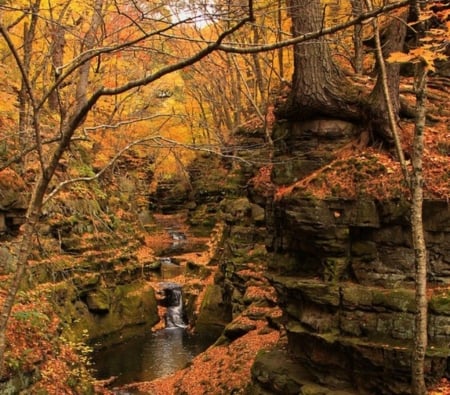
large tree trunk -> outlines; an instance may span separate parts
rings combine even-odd
[[[354,118],[357,114],[355,101],[349,100],[351,89],[346,86],[344,77],[333,62],[328,44],[325,37],[295,45],[294,50],[294,69],[292,94],[285,110],[289,118],[309,119],[324,116],[331,116],[337,118]],[[319,30],[324,27],[324,13],[319,0],[288,0],[288,10],[292,20],[292,30],[294,37],[306,33]]]
[[[365,113],[374,139],[380,138],[389,145],[393,145],[394,141],[389,119],[388,110],[383,91],[383,82],[379,72],[376,84],[367,101],[367,108]],[[381,31],[381,37],[383,57],[385,60],[392,52],[399,52],[403,50],[406,33],[406,21],[407,13],[406,11],[395,18],[391,18],[388,25]],[[389,90],[389,94],[393,109],[394,114],[398,117],[400,106],[399,90],[400,70],[400,65],[397,63],[386,63],[386,76]]]

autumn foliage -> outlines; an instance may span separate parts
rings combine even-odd
[[[0,53],[0,194],[12,193],[11,207],[17,203],[16,192],[28,198],[36,185],[50,173],[50,158],[57,158],[37,211],[35,221],[45,217],[48,226],[73,231],[82,227],[79,216],[86,214],[91,222],[91,234],[80,237],[80,249],[86,248],[91,238],[106,239],[119,223],[131,222],[132,214],[149,205],[145,197],[160,183],[181,179],[190,187],[187,167],[198,151],[231,157],[232,166],[240,166],[239,153],[255,148],[238,146],[235,134],[239,127],[262,130],[270,148],[270,130],[276,121],[274,103],[285,99],[294,69],[292,47],[280,45],[271,51],[238,54],[239,50],[292,39],[289,9],[280,1],[257,1],[249,18],[247,5],[232,1],[203,8],[195,2],[139,2],[70,0],[57,2],[47,1],[0,1],[1,30]],[[82,345],[59,337],[62,325],[52,308],[48,292],[26,283],[31,290],[19,292],[8,325],[4,378],[21,372],[33,375],[39,366],[40,378],[31,390],[57,394],[85,393],[92,380],[86,366],[85,350]],[[263,196],[279,199],[290,193],[357,199],[364,194],[380,199],[409,195],[395,154],[377,145],[368,146],[356,140],[339,151],[332,162],[292,185],[274,185],[271,179],[272,163],[261,163],[258,157],[250,164],[259,168],[249,184]],[[426,11],[419,23],[436,17],[440,27],[428,29],[418,46],[406,52],[392,54],[388,61],[399,63],[425,63],[430,73],[424,173],[426,198],[450,199],[449,78],[438,75],[435,64],[446,61],[450,29],[448,8],[438,6],[438,11]],[[248,383],[251,363],[258,349],[277,342],[280,333],[259,320],[255,329],[226,347],[221,345],[198,357],[190,368],[166,380],[143,385],[143,389],[165,394],[182,387],[192,394],[205,393],[219,386],[226,394]],[[371,73],[375,63],[370,51],[365,53],[361,76],[356,72],[351,28],[337,32],[332,41],[333,60],[345,71],[359,95],[367,95],[374,84]],[[323,20],[325,27],[350,19],[350,2],[325,1]],[[29,228],[33,247],[31,267],[50,251],[61,248],[57,239],[40,242],[38,230]],[[402,146],[407,156],[412,155],[413,119],[400,120]],[[403,77],[400,87],[404,108],[411,109],[415,106],[413,77]],[[143,262],[164,239],[150,240],[139,234],[141,245],[135,253],[138,261]],[[246,296],[273,298],[273,292],[249,286]],[[236,49],[205,52],[219,43]],[[71,133],[59,156],[55,156],[67,130]],[[55,254],[45,258],[56,266],[62,257]],[[204,373],[211,370],[217,373],[215,380],[207,380]],[[242,28],[224,35],[233,26],[243,21]],[[372,34],[370,28],[364,26],[363,39]],[[2,273],[3,284],[9,284],[11,276]],[[8,288],[2,285],[1,300],[5,300]],[[223,186],[226,182],[226,174],[217,172]],[[71,258],[70,263],[77,266],[82,259]],[[384,24],[392,16],[383,16]]]

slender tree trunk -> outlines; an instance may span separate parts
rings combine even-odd
[[[21,87],[18,94],[19,112],[19,143],[21,149],[25,149],[30,143],[31,134],[30,131],[32,127],[31,123],[32,115],[32,110],[26,84],[23,78],[22,79]],[[22,49],[23,53],[22,62],[24,72],[30,82],[30,70],[33,48],[33,43],[35,39],[35,35],[38,19],[38,11],[40,8],[40,4],[41,0],[36,0],[34,4],[31,7],[31,20],[29,25],[25,22],[23,33],[23,47]]]
[[[16,270],[13,278],[2,306],[0,316],[0,378],[3,377],[4,369],[4,357],[6,346],[6,330],[9,319],[16,296],[19,289],[26,270],[30,253],[33,246],[33,238],[39,218],[41,210],[43,198],[49,182],[42,174],[37,186],[34,190],[26,217],[26,222],[23,226],[19,251],[17,257],[17,261]]]
[[[20,245],[17,260],[16,270],[4,301],[1,307],[0,318],[0,377],[2,377],[4,372],[4,359],[6,347],[6,330],[17,293],[20,288],[25,273],[27,268],[29,256],[33,245],[33,238],[39,219],[45,195],[56,168],[63,154],[67,150],[74,132],[83,119],[82,115],[86,94],[89,69],[90,62],[86,62],[80,69],[79,79],[77,89],[77,103],[72,112],[70,119],[68,119],[62,133],[60,142],[51,155],[47,165],[41,162],[42,166],[40,175],[32,193],[26,216],[26,221],[22,228],[22,232]],[[88,35],[87,44],[87,49],[91,48],[94,44],[93,38],[100,23],[100,16],[103,3],[103,0],[96,0],[96,7]],[[39,126],[38,113],[33,113],[33,122],[36,134],[36,139],[39,140]],[[38,142],[38,149],[40,150],[40,145]],[[42,154],[41,150],[38,154]]]
[[[277,5],[277,41],[281,42],[282,36],[283,25],[282,14],[282,4],[281,0],[278,0]],[[283,47],[282,47],[277,50],[278,67],[279,69],[279,75],[282,80],[284,79],[284,64]]]
[[[62,26],[58,24],[51,26],[50,27],[52,43],[51,53],[52,63],[52,79],[55,81],[59,78],[60,68],[63,64],[65,40],[64,36],[65,32]],[[61,107],[59,99],[59,93],[57,88],[50,94],[48,102],[50,110],[55,110],[59,109],[62,120],[65,114],[65,110]]]
[[[103,21],[102,18],[102,14],[103,0],[95,0],[92,19],[90,26],[83,41],[83,50],[91,49],[95,46],[96,42],[96,34]],[[79,77],[76,92],[76,100],[79,105],[83,105],[86,101],[86,94],[88,89],[89,77],[89,70],[92,62],[86,62],[80,66],[79,71]]]
[[[364,53],[362,29],[362,24],[356,24],[354,27],[353,36],[354,54],[354,58],[353,63],[356,73],[361,74],[363,73],[363,61]],[[363,0],[350,0],[351,5],[352,9],[352,17],[358,17],[363,11]]]
[[[386,70],[386,65],[382,55],[382,49],[379,34],[378,24],[375,19],[373,23],[374,28],[378,63],[380,70],[378,79],[382,85],[388,119],[399,158],[405,181],[410,188],[412,199],[410,220],[412,231],[413,246],[415,254],[415,281],[416,285],[415,300],[416,304],[415,333],[411,362],[411,394],[416,395],[426,395],[426,390],[424,368],[428,334],[427,329],[428,304],[427,297],[427,266],[426,247],[424,234],[422,213],[423,209],[423,178],[422,167],[424,144],[423,136],[425,127],[426,113],[426,71],[423,65],[419,65],[419,73],[416,86],[416,118],[412,162],[413,172],[409,174],[397,130]],[[372,8],[371,1],[367,1],[368,9]]]
[[[412,204],[411,219],[414,253],[415,251],[416,289],[415,298],[417,310],[415,324],[415,338],[412,356],[412,386],[411,390],[413,395],[426,395],[426,389],[424,369],[428,335],[427,328],[427,258],[422,216],[423,208],[423,175],[422,168],[424,144],[424,134],[426,114],[426,90],[427,72],[423,65],[419,65],[420,69],[418,79],[416,91],[416,108],[417,112],[413,145],[413,151],[412,162],[413,170],[411,178]]]
[[[256,53],[252,55],[253,63],[253,67],[255,75],[256,81],[255,80],[257,89],[254,89],[254,101],[258,104],[258,95],[261,99],[260,110],[265,108],[264,98],[265,100],[266,85],[263,74],[260,62],[260,55]],[[253,44],[258,45],[260,40],[259,35],[258,29],[256,26],[252,26],[253,38]]]
[[[393,89],[392,85],[391,74],[388,73],[389,65],[385,63],[379,26],[377,18],[374,18],[372,24],[374,32],[375,49],[378,68],[378,73],[377,84],[382,95],[383,104],[382,107],[385,108],[385,114],[383,115],[385,118],[392,136],[391,137],[394,143],[404,178],[406,183],[410,186],[409,173],[407,167],[401,142],[401,138],[397,128],[398,116],[398,83],[397,86],[397,100],[393,101],[393,96],[391,90]],[[366,5],[369,10],[374,9],[371,0],[366,0]]]

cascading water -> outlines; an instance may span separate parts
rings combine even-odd
[[[93,360],[97,378],[101,380],[116,377],[114,384],[119,386],[133,382],[154,380],[159,377],[165,376],[185,367],[193,358],[208,347],[216,340],[216,336],[200,336],[190,333],[185,329],[187,325],[184,318],[182,289],[180,284],[173,282],[161,282],[159,286],[161,299],[160,303],[166,307],[165,328],[154,332],[149,332],[144,336],[128,340],[121,344],[96,352]],[[115,394],[130,394],[135,392],[123,391],[118,390]]]
[[[182,295],[181,286],[175,283],[164,283],[163,286],[164,296],[165,294],[164,303],[167,308],[165,319],[165,324],[166,328],[186,328],[187,326],[184,320],[183,304],[183,300]]]
[[[157,293],[158,303],[166,308],[164,320],[165,328],[152,331],[147,328],[139,335],[114,345],[96,350],[93,356],[93,366],[96,378],[100,380],[110,380],[114,378],[113,385],[118,387],[135,382],[150,381],[173,373],[187,366],[194,357],[205,350],[218,338],[215,334],[199,334],[186,330],[188,320],[184,312],[182,286],[171,279],[185,276],[186,270],[185,259],[181,258],[185,250],[196,251],[197,246],[191,243],[186,234],[180,231],[176,223],[161,223],[161,228],[165,228],[171,238],[172,243],[169,247],[165,246],[155,253],[159,258],[161,268],[159,273],[152,273],[152,285]],[[124,395],[136,394],[140,393],[129,389],[123,390],[116,388],[112,393]],[[200,243],[198,251],[203,251],[204,244]]]

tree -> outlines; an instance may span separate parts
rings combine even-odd
[[[394,143],[394,138],[392,129],[390,124],[389,115],[383,84],[387,82],[389,95],[389,99],[392,105],[392,110],[397,122],[399,117],[400,105],[399,85],[400,79],[400,66],[397,64],[386,64],[385,82],[380,76],[380,60],[377,60],[378,76],[375,86],[368,98],[365,106],[368,122],[370,126],[372,134],[377,134],[391,147]],[[395,18],[392,18],[380,33],[380,38],[383,58],[388,58],[391,53],[402,51],[405,43],[407,10],[401,10]],[[367,2],[372,10],[372,5],[367,0]]]
[[[353,66],[357,74],[361,74],[363,71],[363,59],[364,55],[363,40],[363,30],[361,24],[355,24],[353,34],[354,57]],[[363,10],[363,0],[350,0],[351,5],[352,9],[352,15],[357,16],[361,14]]]
[[[405,182],[409,187],[411,195],[411,211],[410,218],[412,234],[412,242],[414,251],[416,315],[415,320],[415,333],[411,359],[411,393],[415,395],[425,395],[427,391],[425,379],[425,362],[428,340],[428,308],[427,285],[427,251],[423,221],[424,177],[423,173],[424,149],[424,135],[426,122],[427,84],[427,76],[430,71],[435,71],[434,61],[447,59],[442,53],[445,47],[443,43],[447,41],[449,36],[448,26],[434,29],[432,34],[427,38],[423,22],[432,17],[444,24],[448,15],[444,13],[439,16],[434,13],[429,12],[422,16],[422,7],[415,0],[410,7],[415,34],[425,36],[421,41],[416,42],[417,47],[409,50],[407,54],[400,51],[391,53],[388,62],[398,66],[402,63],[412,62],[415,66],[415,84],[416,106],[415,126],[411,158],[411,170],[407,168],[405,163],[401,163]],[[390,121],[396,146],[400,159],[404,162],[400,140],[397,134],[392,110],[390,110]],[[389,85],[385,84],[384,93],[387,98],[388,107],[392,106],[390,99]],[[379,53],[380,64],[383,64],[381,44],[378,39],[377,49]]]
[[[368,97],[361,97],[359,93],[352,88],[346,77],[333,60],[329,45],[324,34],[306,43],[298,43],[294,45],[294,71],[292,92],[286,105],[280,112],[289,118],[312,119],[319,117],[332,117],[353,121],[371,130],[373,140],[380,139],[389,145],[393,145],[393,138],[386,112],[386,102],[383,96],[382,82],[378,72],[377,83]],[[288,0],[288,8],[292,21],[293,37],[300,37],[314,31],[325,31],[325,10],[320,1]],[[400,50],[404,46],[405,32],[405,11],[401,11],[398,17],[390,19],[383,30],[383,54],[388,57],[390,53]],[[399,98],[399,65],[389,65],[387,79],[390,89],[394,111],[397,117],[400,109]],[[365,17],[358,2],[353,2],[353,11],[356,20]],[[360,37],[356,37],[354,41],[357,45],[355,50],[360,51]],[[358,22],[353,25],[358,29]],[[356,57],[362,56],[357,52]]]
[[[422,213],[423,209],[423,186],[424,182],[422,168],[423,162],[424,140],[424,136],[426,113],[426,93],[427,69],[422,62],[418,69],[416,95],[417,100],[416,105],[417,112],[414,137],[412,166],[413,168],[410,185],[412,197],[411,222],[415,260],[416,303],[415,338],[412,356],[411,372],[412,374],[412,394],[417,395],[423,395],[427,394],[425,380],[425,357],[427,348],[428,334],[428,309],[427,286],[427,251],[426,247]]]
[[[291,97],[288,103],[286,113],[295,118],[312,119],[318,116],[335,116],[339,114],[338,118],[348,118],[353,119],[358,113],[357,104],[349,86],[344,85],[345,80],[342,73],[332,60],[330,49],[326,40],[325,36],[321,35],[315,39],[304,43],[294,44],[294,73],[292,79],[293,84]],[[294,38],[310,32],[319,31],[324,28],[324,13],[319,0],[288,0],[288,12],[292,20],[292,31]]]
[[[37,8],[30,14],[27,6],[16,6],[8,22],[4,19],[11,10],[8,1],[0,2],[1,21],[0,31],[11,67],[18,71],[19,86],[23,84],[24,100],[29,108],[28,125],[22,129],[32,132],[23,146],[16,145],[17,158],[31,157],[39,159],[38,175],[34,184],[25,223],[21,230],[21,244],[16,272],[0,315],[0,362],[2,362],[5,348],[5,330],[14,300],[27,266],[27,261],[33,242],[33,238],[44,202],[52,195],[51,188],[57,166],[77,140],[86,138],[81,126],[96,127],[96,121],[121,122],[120,114],[132,115],[131,97],[141,119],[148,115],[150,86],[172,73],[182,70],[189,74],[189,67],[217,51],[226,52],[217,54],[225,76],[226,66],[233,65],[234,94],[242,94],[246,90],[243,77],[240,86],[239,61],[232,53],[256,54],[263,51],[278,50],[279,58],[283,58],[282,47],[295,45],[293,88],[287,112],[290,116],[301,119],[328,116],[358,120],[361,114],[361,103],[349,86],[343,83],[343,75],[333,61],[325,35],[356,25],[365,20],[406,4],[406,0],[371,11],[359,13],[351,20],[327,29],[319,0],[288,0],[289,12],[292,18],[293,37],[286,41],[259,45],[259,32],[255,26],[251,27],[254,40],[250,47],[245,48],[235,34],[245,24],[254,20],[253,5],[251,0],[245,5],[235,4],[231,7],[209,7],[198,14],[195,7],[177,15],[172,13],[171,2],[153,3],[151,8],[144,2],[132,2],[128,4],[112,3],[96,0],[93,4],[82,0],[61,2],[60,8],[50,7],[51,13],[40,7],[37,0],[33,3]],[[263,91],[269,86],[267,75],[262,70],[262,57],[252,55],[246,65],[256,76],[256,90],[250,92],[250,98],[263,108]],[[201,20],[217,21],[221,15],[227,22],[210,28],[207,37],[191,38],[192,28]],[[30,35],[49,39],[33,41],[33,45],[39,45],[39,51],[23,44]],[[28,20],[27,35],[16,33],[15,27]],[[200,107],[209,91],[198,89],[197,94]],[[45,110],[47,104],[50,109],[58,108],[58,115],[49,117]],[[25,52],[21,55],[21,48],[31,56],[30,67],[26,67]],[[230,115],[224,113],[216,124],[228,122]],[[206,119],[216,113],[200,108]],[[231,97],[225,97],[218,107],[224,106]],[[285,73],[280,59],[279,72],[281,76]],[[1,166],[12,164],[15,158],[11,158]],[[229,122],[229,129],[236,126],[237,122]],[[213,85],[216,92],[220,92],[220,86]],[[37,25],[31,29],[33,19]],[[178,47],[173,40],[182,43]],[[32,68],[32,64],[44,66]],[[306,45],[301,43],[313,39]]]
[[[1,21],[0,31],[8,61],[14,69],[20,71],[17,75],[22,86],[20,97],[28,103],[30,122],[26,130],[31,130],[31,139],[24,144],[17,156],[4,163],[3,168],[18,159],[34,155],[39,159],[38,174],[32,188],[25,221],[20,231],[20,246],[17,257],[16,269],[2,306],[0,318],[0,365],[3,365],[6,344],[5,333],[12,307],[24,275],[42,210],[58,165],[72,144],[83,136],[77,132],[82,124],[93,121],[90,115],[110,97],[120,98],[129,92],[134,92],[168,75],[195,63],[218,49],[225,38],[253,19],[252,1],[233,9],[226,17],[231,21],[227,29],[223,29],[200,47],[180,59],[164,52],[165,37],[171,33],[176,37],[182,24],[195,23],[195,17],[173,18],[164,3],[149,6],[145,3],[136,2],[122,5],[115,1],[113,5],[101,0],[92,3],[82,1],[67,1],[62,4],[61,14],[66,13],[67,17],[53,19],[37,0],[31,13],[26,5],[16,4],[11,8],[7,0],[0,4]],[[159,61],[152,70],[141,69],[137,75],[128,76],[124,74],[112,81],[108,73],[98,73],[103,68],[115,63],[128,51],[138,57],[145,57],[151,51]],[[47,48],[45,40],[39,40],[40,50],[33,53],[31,45],[37,23],[46,19],[52,28],[53,40]],[[47,103],[52,107],[55,103],[55,94],[59,95],[59,104],[65,110],[59,112],[59,122],[52,122],[52,136],[44,139],[45,121],[50,121],[44,110]],[[72,56],[67,51],[63,54],[64,41],[60,37],[61,29],[72,34],[71,39],[78,44],[70,48]],[[31,64],[43,52],[42,66],[32,70]],[[23,20],[25,34],[11,34]],[[53,70],[54,78],[49,80],[43,72],[46,66]],[[66,25],[70,20],[71,27],[62,24],[64,19]],[[41,37],[47,37],[43,29]],[[16,20],[8,24],[16,15]],[[29,18],[33,23],[27,25]],[[20,53],[21,46],[24,52]]]

